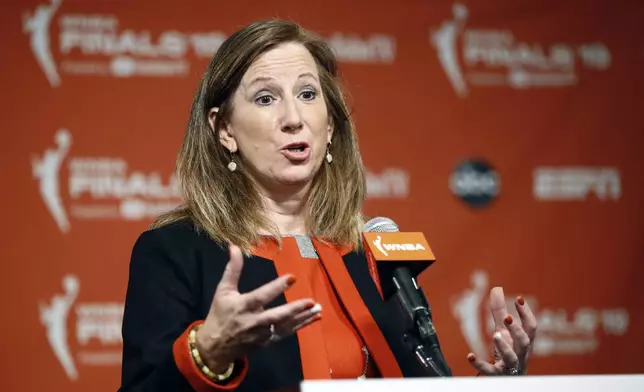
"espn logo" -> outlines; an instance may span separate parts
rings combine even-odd
[[[396,232],[368,232],[364,234],[366,244],[367,244],[376,260],[381,261],[389,260],[393,261],[398,260],[435,260],[434,256],[423,234],[419,232],[410,232],[406,233]]]
[[[618,200],[621,196],[621,184],[620,173],[616,168],[608,167],[597,168],[585,167],[565,167],[561,168],[545,167],[534,169],[533,176],[533,192],[534,196],[537,200],[552,201],[577,201],[586,200],[592,192],[600,200],[608,200],[606,199]]]

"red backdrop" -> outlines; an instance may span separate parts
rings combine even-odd
[[[404,231],[423,231],[439,261],[420,278],[431,302],[445,354],[457,376],[474,375],[465,358],[470,349],[489,356],[490,328],[485,306],[488,289],[501,284],[510,300],[520,293],[527,297],[539,317],[540,331],[530,370],[533,374],[608,373],[643,372],[644,311],[638,286],[643,273],[641,152],[643,144],[641,113],[644,91],[643,7],[635,1],[461,1],[344,2],[333,0],[313,5],[295,1],[226,3],[194,0],[179,2],[130,1],[126,2],[15,0],[2,6],[0,43],[4,51],[0,64],[3,116],[1,167],[4,186],[0,196],[4,211],[1,296],[3,304],[1,390],[113,391],[120,384],[120,325],[131,246],[155,214],[178,202],[170,181],[174,160],[183,134],[193,93],[208,60],[225,37],[247,22],[273,17],[291,18],[326,37],[338,52],[369,175],[369,194],[365,214],[392,217]]]

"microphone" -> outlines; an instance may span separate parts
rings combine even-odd
[[[380,289],[384,300],[389,299],[392,295],[396,296],[411,325],[411,331],[405,334],[403,338],[423,367],[434,375],[441,377],[451,376],[451,372],[442,354],[432,319],[431,310],[423,291],[418,285],[415,278],[425,269],[434,262],[435,258],[423,234],[417,232],[401,233],[397,225],[390,218],[378,217],[371,220],[365,224],[363,236],[368,260],[376,282],[380,281],[381,285]]]

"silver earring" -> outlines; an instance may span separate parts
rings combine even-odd
[[[233,158],[234,156],[234,154],[231,150],[231,161],[228,163],[227,168],[232,172],[233,172],[237,169],[237,165]]]
[[[330,152],[330,148],[331,142],[329,141],[327,148],[326,159],[328,163],[331,163],[333,159],[333,158]]]

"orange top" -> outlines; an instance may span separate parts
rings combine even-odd
[[[302,291],[310,291],[313,299],[322,306],[322,310],[319,330],[314,332],[321,335],[314,338],[324,344],[324,351],[313,353],[317,357],[325,357],[329,367],[328,372],[332,378],[358,378],[365,372],[365,363],[366,357],[362,349],[365,344],[345,312],[320,260],[316,258],[303,258],[300,254],[295,238],[287,237],[283,239],[284,245],[283,252],[287,253],[290,257],[279,257],[276,265],[279,275],[286,273],[293,273],[297,279],[296,285],[304,286]],[[374,376],[374,366],[367,366],[370,371],[367,376]],[[369,365],[373,365],[373,358],[369,358]]]

